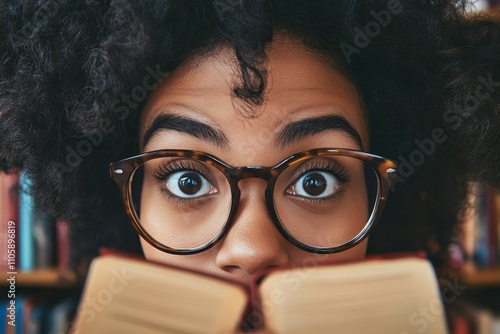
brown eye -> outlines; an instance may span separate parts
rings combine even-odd
[[[317,172],[313,172],[315,173],[310,173],[303,177],[302,186],[302,188],[306,194],[313,196],[318,196],[322,194],[325,190],[327,186],[327,182],[324,176]]]
[[[171,174],[166,181],[166,187],[169,192],[174,196],[182,198],[195,198],[214,193],[216,190],[210,183],[207,179],[198,173],[193,171],[180,171]]]
[[[200,191],[203,185],[203,181],[201,177],[197,174],[192,172],[187,172],[180,177],[178,183],[178,187],[184,194],[189,195],[194,195],[199,191]]]
[[[327,198],[333,196],[341,186],[341,181],[331,173],[323,171],[313,171],[304,174],[293,183],[285,192],[290,195],[298,196],[306,198]]]

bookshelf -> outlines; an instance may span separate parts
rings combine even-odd
[[[29,272],[19,272],[15,273],[16,287],[23,288],[30,288],[34,287],[39,288],[79,288],[83,285],[83,281],[77,277],[75,273],[71,271],[62,272],[54,268],[47,269],[39,269]],[[0,287],[4,288],[8,286],[7,278],[11,276],[3,272],[0,279],[1,280]]]
[[[492,268],[481,269],[477,267],[472,264],[466,264],[459,274],[461,280],[465,285],[474,287],[478,288],[483,287],[498,287],[500,290],[500,264]]]
[[[474,183],[470,185],[472,191],[469,200],[469,209],[463,219],[461,238],[458,242],[462,249],[464,261],[456,272],[451,274],[458,278],[460,293],[456,301],[446,305],[448,309],[451,333],[483,333],[492,334],[500,333],[500,193],[490,186],[480,183]]]
[[[66,333],[76,308],[83,284],[82,276],[71,269],[69,261],[70,257],[69,226],[66,221],[58,221],[51,215],[35,207],[34,202],[28,192],[23,191],[22,182],[22,172],[16,170],[9,173],[0,172],[0,311],[2,318],[7,319],[0,325],[0,333],[34,333],[43,331],[49,333]],[[13,304],[15,309],[9,309]]]

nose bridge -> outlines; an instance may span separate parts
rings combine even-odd
[[[271,167],[257,166],[246,166],[244,167],[240,167],[236,169],[236,175],[238,179],[238,181],[243,179],[252,178],[258,178],[262,179],[266,181],[269,179]]]
[[[220,249],[217,254],[216,264],[225,271],[241,274],[247,277],[265,268],[277,266],[285,266],[289,264],[289,258],[286,246],[286,241],[277,229],[273,225],[273,220],[268,204],[262,195],[263,184],[268,182],[271,168],[259,166],[248,166],[235,169],[237,179],[245,184],[241,186],[242,190],[242,195],[233,219],[233,223],[221,243]],[[243,181],[246,179],[262,179],[262,181],[254,180]]]

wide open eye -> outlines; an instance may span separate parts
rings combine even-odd
[[[177,197],[182,198],[195,198],[204,196],[210,194],[216,193],[216,188],[212,186],[208,180],[203,176],[197,172],[187,170],[189,171],[183,171],[175,172],[169,175],[165,183],[167,189],[170,194]]]
[[[298,196],[306,198],[328,198],[334,196],[341,186],[339,179],[330,172],[313,170],[304,174],[295,181],[292,185],[287,188],[285,192],[290,195]]]

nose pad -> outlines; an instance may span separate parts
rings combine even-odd
[[[241,190],[241,195],[239,205],[231,228],[221,242],[221,245],[216,258],[216,262],[217,266],[226,271],[247,275],[251,275],[263,269],[270,267],[289,265],[289,257],[286,246],[287,241],[281,234],[275,226],[269,213],[264,195],[267,184],[264,180],[254,179],[244,179],[239,182],[239,186]]]

